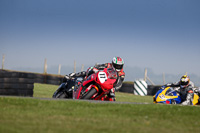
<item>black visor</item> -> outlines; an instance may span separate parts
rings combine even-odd
[[[123,63],[122,65],[116,64],[113,63],[113,67],[116,69],[120,69],[120,71],[123,67]]]
[[[181,82],[181,85],[188,85],[189,82]]]

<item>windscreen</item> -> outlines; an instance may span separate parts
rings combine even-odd
[[[113,68],[109,68],[108,70],[107,68],[108,78],[111,79],[117,79],[117,73]]]
[[[175,91],[172,87],[167,90],[165,95],[168,96],[174,96],[174,93]]]

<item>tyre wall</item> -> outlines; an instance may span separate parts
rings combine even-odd
[[[62,82],[64,76],[57,75],[43,74],[34,74],[34,82],[36,83],[51,84],[56,85],[60,85]]]
[[[32,74],[23,73],[19,72],[14,72],[10,71],[0,70],[0,95],[5,95],[22,96],[28,96],[32,97],[33,96],[34,80],[34,75]]]
[[[19,82],[29,82],[49,84],[60,85],[62,82],[64,76],[60,75],[43,74],[37,73],[21,72],[8,70],[4,70],[0,69],[0,77],[3,78],[11,78],[8,80],[17,80],[15,79],[10,79],[13,78],[25,78],[23,79],[17,79],[21,81]]]
[[[161,85],[148,85],[147,94],[148,95],[152,95],[152,96],[156,94],[156,92],[160,89]]]
[[[135,91],[134,84],[127,83],[123,83],[122,87],[119,89],[119,92],[131,93],[134,94],[134,89]],[[149,85],[148,84],[147,91],[147,95],[151,95],[151,96],[155,95],[157,91],[158,91],[161,86],[157,85],[159,86]]]
[[[23,96],[31,96],[32,98],[34,91],[33,92],[34,87],[34,83],[40,83],[47,84],[60,85],[62,82],[64,76],[56,75],[44,74],[40,74],[25,72],[21,72],[8,70],[4,70],[0,69],[0,95],[6,95]]]
[[[133,90],[134,92],[134,88],[133,84],[127,83],[123,83],[122,86],[118,91],[121,92],[130,93],[134,94],[134,93]]]

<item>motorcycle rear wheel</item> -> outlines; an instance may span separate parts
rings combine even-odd
[[[98,91],[94,88],[91,88],[85,95],[80,98],[83,99],[91,99],[91,97]]]

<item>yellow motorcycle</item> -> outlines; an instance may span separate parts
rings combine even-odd
[[[180,95],[179,97],[179,93],[176,92],[173,88],[174,87],[167,87],[163,86],[164,88],[159,90],[153,97],[153,102],[156,103],[171,104],[181,104],[182,101]],[[198,93],[194,93],[194,96],[192,101],[192,105],[196,105],[200,104],[199,98],[199,94]]]

